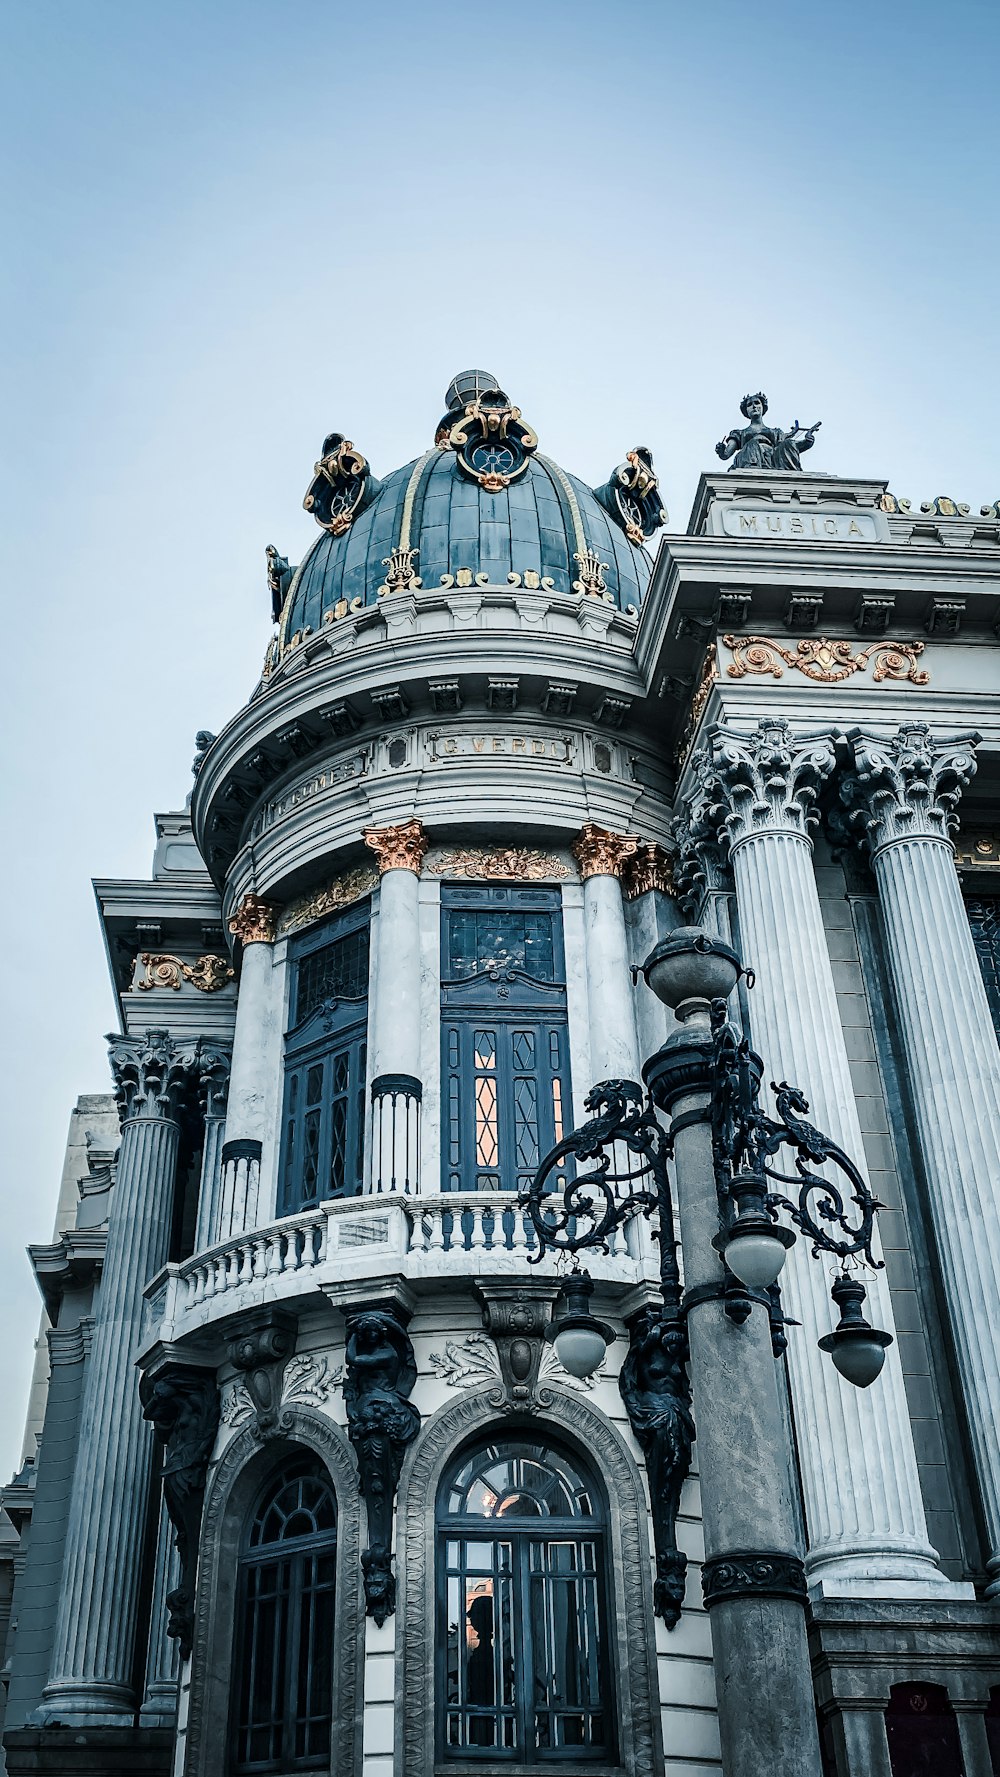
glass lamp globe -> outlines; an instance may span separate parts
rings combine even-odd
[[[787,1246],[776,1229],[760,1228],[740,1233],[738,1224],[725,1249],[725,1258],[730,1269],[740,1281],[750,1289],[765,1290],[775,1283],[785,1262]]]
[[[580,1379],[588,1378],[597,1370],[604,1358],[607,1347],[602,1331],[596,1319],[591,1326],[572,1324],[560,1327],[555,1334],[553,1342],[556,1355],[564,1368],[572,1375]]]
[[[865,1320],[862,1308],[866,1295],[866,1289],[857,1279],[845,1274],[838,1277],[831,1288],[831,1295],[840,1312],[841,1318],[835,1330],[818,1341],[819,1348],[830,1355],[837,1370],[847,1381],[860,1388],[866,1388],[874,1382],[883,1368],[886,1349],[894,1341],[891,1334],[873,1327]]]

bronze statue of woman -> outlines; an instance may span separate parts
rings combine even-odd
[[[748,423],[746,427],[733,429],[715,446],[717,455],[725,461],[732,458],[731,468],[769,469],[801,471],[801,452],[812,447],[820,422],[802,430],[796,421],[789,432],[763,424],[768,405],[764,392],[745,395],[739,407]]]

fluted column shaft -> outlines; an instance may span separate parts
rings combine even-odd
[[[743,956],[757,975],[749,1006],[754,1044],[764,1057],[766,1079],[799,1084],[810,1102],[810,1118],[863,1166],[863,1142],[815,879],[809,830],[817,788],[833,769],[835,754],[826,736],[795,736],[786,722],[770,720],[748,737],[717,729],[694,763],[699,775],[703,827],[715,813],[715,830],[728,846],[736,890]],[[944,1587],[928,1538],[898,1348],[892,1344],[879,1383],[866,1393],[849,1387],[817,1347],[817,1339],[832,1328],[829,1264],[813,1261],[802,1239],[781,1275],[783,1307],[801,1326],[790,1331],[787,1358],[808,1538],[807,1569],[812,1587],[828,1594],[859,1591],[883,1596]],[[893,1332],[893,1315],[884,1271],[866,1279],[873,1322]]]
[[[167,1597],[180,1584],[180,1564],[171,1523],[165,1505],[161,1502],[155,1563],[144,1693],[140,1715],[142,1726],[171,1726],[177,1714],[179,1666],[177,1641],[167,1635],[168,1615]]]
[[[220,1224],[223,1168],[222,1152],[227,1130],[226,1117],[224,1112],[205,1116],[197,1218],[194,1242],[195,1252],[212,1245],[218,1237],[216,1231]]]
[[[616,1077],[638,1081],[640,1065],[620,873],[627,859],[636,854],[638,841],[628,836],[616,835],[588,824],[572,846],[583,876],[585,951],[589,1017],[591,1084]]]
[[[781,1275],[784,1310],[803,1325],[789,1333],[788,1361],[809,1541],[809,1573],[880,1580],[939,1580],[927,1534],[898,1347],[891,1345],[879,1384],[865,1392],[848,1386],[816,1345],[832,1326],[828,1264],[813,1262],[802,1240]],[[754,1044],[764,1058],[769,1078],[797,1083],[809,1099],[809,1117],[864,1168],[862,1137],[814,874],[810,841],[797,835],[777,832],[752,838],[735,848],[732,858],[743,949],[758,978],[749,999]],[[893,1315],[884,1271],[866,1277],[871,1322],[893,1332]]]
[[[996,1291],[1000,1267],[1000,1054],[947,832],[960,790],[975,768],[971,736],[935,743],[924,726],[906,725],[890,744],[854,735],[858,778],[845,784],[845,801],[864,810],[928,1192],[990,1547],[991,1594],[1000,1591],[1000,1460],[996,1438],[1000,1417],[1000,1308]]]
[[[175,1113],[184,1071],[164,1032],[150,1032],[145,1045],[113,1038],[112,1063],[126,1111],[109,1222],[107,1246],[82,1409],[78,1464],[75,1470],[52,1670],[39,1715],[49,1724],[62,1721],[112,1725],[132,1718],[136,1705],[133,1682],[138,1602],[154,1441],[143,1419],[134,1365],[146,1282],[166,1263],[172,1219],[179,1134]]]

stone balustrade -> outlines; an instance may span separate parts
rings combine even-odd
[[[159,1341],[172,1344],[250,1309],[320,1291],[342,1279],[361,1280],[391,1273],[417,1280],[457,1274],[508,1275],[522,1271],[538,1249],[534,1230],[511,1193],[449,1193],[412,1197],[399,1193],[332,1200],[308,1211],[235,1236],[179,1264],[166,1265],[146,1286],[142,1350]],[[588,1268],[595,1279],[628,1285],[658,1278],[658,1255],[650,1231],[640,1216],[611,1240],[609,1253],[588,1255]],[[547,1253],[532,1270],[548,1276],[561,1274],[566,1262]]]

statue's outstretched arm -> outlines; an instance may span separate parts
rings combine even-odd
[[[734,454],[739,447],[739,440],[737,434],[731,431],[723,440],[716,444],[716,453],[721,459],[726,460]]]

